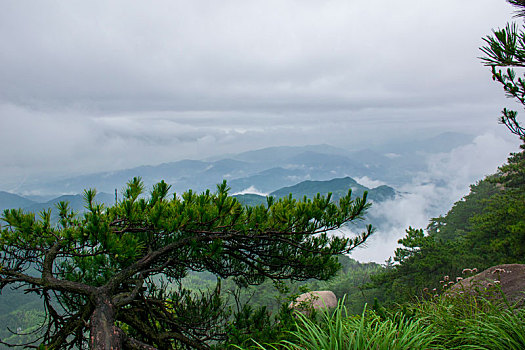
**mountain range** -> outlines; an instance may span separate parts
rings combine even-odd
[[[271,193],[270,196],[277,198],[285,197],[291,194],[295,199],[301,199],[304,197],[312,198],[318,193],[325,195],[332,192],[332,200],[336,201],[343,196],[347,194],[349,189],[352,189],[353,197],[361,197],[366,190],[369,193],[368,198],[372,201],[381,201],[394,198],[395,194],[395,190],[391,187],[384,185],[371,189],[360,184],[349,176],[345,178],[339,178],[326,181],[304,181],[289,187],[285,187]],[[74,195],[63,195],[52,199],[48,201],[39,203],[19,195],[3,191],[0,191],[0,210],[13,209],[21,208],[27,212],[39,213],[43,210],[51,209],[53,213],[53,210],[60,201],[68,202],[71,209],[78,213],[85,211],[85,201],[82,195],[78,194]],[[266,203],[266,196],[254,194],[239,194],[234,195],[243,205],[257,205]],[[96,201],[107,206],[114,204],[116,196],[101,192],[97,194]]]
[[[366,190],[369,193],[367,199],[372,202],[380,202],[395,198],[396,192],[392,187],[384,185],[373,188],[369,188],[360,184],[355,180],[349,177],[344,178],[338,178],[325,181],[304,181],[292,186],[284,187],[268,194],[277,199],[291,195],[296,199],[301,200],[305,197],[312,198],[318,194],[325,195],[332,193],[332,201],[337,202],[341,197],[346,195],[351,188],[353,198],[361,197]],[[21,208],[26,212],[31,212],[37,214],[45,210],[51,210],[51,222],[58,223],[58,212],[55,205],[61,201],[65,201],[69,203],[69,207],[76,213],[81,214],[87,210],[85,206],[86,204],[83,195],[78,194],[74,195],[63,195],[52,199],[42,203],[39,203],[18,195],[6,192],[0,191],[0,217],[3,211],[7,209],[16,209]],[[245,194],[233,194],[241,204],[248,206],[265,205],[267,202],[267,196],[250,193]],[[115,204],[115,196],[107,193],[98,193],[96,197],[96,202],[109,206]],[[375,227],[383,226],[385,218],[369,212],[366,216],[366,224],[371,224]],[[355,227],[361,227],[365,224],[359,223],[354,223]],[[0,219],[0,224],[5,223]]]
[[[38,202],[20,195],[10,193],[4,191],[0,191],[0,217],[5,209],[22,209],[26,212],[39,213],[50,208],[52,212],[52,220],[56,220],[56,206],[60,201],[68,202],[71,209],[76,212],[79,213],[86,211],[85,202],[83,196],[79,194],[71,195],[63,195],[44,202]],[[105,193],[98,193],[96,197],[96,201],[107,206],[114,204],[115,200],[115,196]]]
[[[48,200],[64,194],[77,194],[88,188],[96,188],[99,192],[113,193],[125,187],[126,182],[136,176],[140,176],[148,188],[163,179],[178,193],[191,189],[198,192],[214,188],[226,178],[231,189],[231,193],[243,193],[270,194],[284,187],[293,186],[304,181],[321,181],[349,177],[358,180],[364,177],[395,187],[408,183],[416,173],[426,170],[428,155],[442,152],[447,152],[456,147],[470,143],[474,137],[465,134],[445,133],[438,136],[364,149],[348,150],[327,145],[293,146],[279,146],[200,160],[183,160],[155,165],[149,165],[109,172],[104,172],[29,183],[25,183],[11,192],[23,194],[25,198],[43,200],[33,195],[39,195]]]

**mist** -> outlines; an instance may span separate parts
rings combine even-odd
[[[519,139],[500,134],[486,133],[474,138],[472,143],[454,149],[448,153],[442,153],[429,156],[427,163],[427,170],[419,174],[410,182],[397,189],[398,193],[394,199],[372,204],[368,217],[377,219],[383,223],[363,247],[359,247],[350,254],[352,258],[365,262],[373,261],[379,263],[384,263],[389,257],[393,256],[399,239],[405,236],[408,227],[425,229],[429,223],[430,219],[444,215],[450,210],[453,204],[469,193],[469,186],[481,180],[486,176],[497,172],[499,166],[503,165],[511,152],[518,152],[520,143]],[[368,184],[379,184],[379,182],[368,179]],[[343,233],[350,234],[346,228]]]

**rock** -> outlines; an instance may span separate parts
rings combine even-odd
[[[296,298],[294,302],[290,303],[289,308],[292,308],[304,313],[308,313],[308,310],[313,309],[319,309],[337,307],[337,298],[332,291],[312,291],[307,293],[302,294]]]
[[[503,294],[510,305],[517,305],[521,307],[525,305],[525,264],[505,264],[491,267],[473,276],[461,280],[455,284],[449,289],[448,293],[454,295],[466,293],[475,296],[480,296],[494,300],[501,300]]]

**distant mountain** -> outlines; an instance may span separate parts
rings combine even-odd
[[[293,186],[285,187],[271,193],[269,195],[278,198],[285,197],[292,193],[292,197],[300,200],[305,196],[309,198],[313,198],[319,193],[324,196],[332,192],[332,200],[336,201],[347,194],[351,187],[353,199],[354,198],[363,196],[364,191],[368,191],[368,199],[372,201],[379,202],[394,198],[396,193],[393,188],[385,185],[370,189],[360,184],[349,176],[344,178],[338,178],[326,181],[313,181],[309,180],[301,182]],[[242,204],[251,206],[266,203],[266,197],[261,195],[253,194],[238,194],[234,195]]]
[[[172,186],[172,190],[179,193],[190,189],[199,192],[209,189],[214,190],[216,185],[226,179],[234,194],[252,187],[263,193],[269,193],[284,187],[293,185],[306,180],[323,181],[335,178],[351,177],[355,178],[366,177],[397,187],[410,182],[415,174],[426,170],[428,158],[431,153],[448,152],[453,148],[472,142],[472,136],[455,133],[448,133],[415,141],[399,142],[369,149],[347,150],[327,145],[313,145],[297,147],[285,146],[272,147],[205,160],[184,160],[152,166],[144,166],[116,171],[90,174],[40,183],[27,183],[18,190],[22,193],[38,193],[57,196],[66,193],[80,193],[87,188],[95,188],[102,192],[113,193],[116,188],[120,192],[129,180],[136,176],[141,176],[147,188],[163,179]]]
[[[297,146],[279,146],[264,148],[262,149],[244,152],[236,155],[230,155],[231,158],[249,162],[266,163],[274,164],[282,164],[292,158],[306,152],[314,152],[326,154],[344,155],[348,153],[345,149],[339,148],[324,144],[319,145]]]
[[[21,208],[30,206],[37,203],[33,201],[22,196],[3,191],[0,191],[0,212],[2,212],[6,209],[17,208]]]
[[[37,184],[33,184],[31,189],[22,189],[29,190],[36,188],[41,192],[52,193],[79,193],[88,188],[95,188],[99,191],[111,193],[116,189],[120,192],[133,177],[141,177],[148,188],[162,179],[172,185],[172,190],[182,192],[191,188],[196,191],[202,191],[209,188],[214,189],[216,184],[220,183],[224,179],[238,178],[250,175],[261,170],[253,164],[231,159],[222,159],[214,162],[209,162],[197,160],[184,160],[171,163],[165,163],[155,166],[143,166],[124,170],[91,174]]]
[[[155,166],[142,166],[130,169],[108,172],[89,174],[42,184],[43,190],[47,192],[61,193],[68,192],[79,193],[88,188],[96,188],[97,190],[111,193],[116,189],[120,191],[126,184],[130,180],[134,177],[140,176],[148,184],[153,184],[163,179],[167,182],[184,181],[184,179],[190,179],[196,174],[206,171],[209,164],[206,162],[195,160],[183,160],[172,163],[166,163]]]
[[[309,198],[313,197],[318,193],[325,195],[331,191],[333,200],[336,201],[347,194],[349,189],[352,189],[352,193],[353,197],[361,197],[365,191],[368,191],[368,199],[374,201],[381,201],[395,197],[395,190],[388,186],[382,186],[372,189],[370,189],[360,184],[349,176],[344,178],[338,178],[327,181],[305,181],[293,186],[283,188],[270,194],[273,196],[279,198],[289,195],[291,193],[294,198],[300,199],[305,196]]]
[[[368,198],[372,201],[379,202],[394,199],[396,195],[396,191],[391,187],[386,185],[383,185],[376,187],[369,190],[368,194]]]
[[[251,194],[247,193],[248,194],[239,194],[233,195],[242,205],[247,206],[256,206],[262,204],[266,204],[267,202],[266,196],[259,195],[255,194]]]
[[[228,184],[232,189],[232,193],[239,192],[252,187],[263,193],[267,193],[273,191],[282,187],[292,185],[310,178],[310,176],[304,170],[298,169],[285,169],[281,167],[276,167],[265,170],[250,176],[229,181]]]
[[[289,168],[294,168],[306,170],[321,175],[325,174],[332,177],[337,174],[337,176],[344,176],[344,174],[363,174],[367,173],[367,166],[362,162],[343,155],[335,154],[329,154],[310,151],[306,152],[303,152],[286,160],[286,164],[282,166]]]
[[[322,180],[351,174],[358,165],[342,155],[346,151],[326,145],[319,146],[291,147],[274,147],[257,151],[247,152],[225,158],[212,161],[194,160],[185,160],[153,166],[143,166],[124,170],[84,175],[48,182],[28,185],[20,190],[30,192],[37,189],[43,193],[78,193],[87,188],[95,188],[100,191],[112,193],[116,189],[120,191],[130,179],[136,176],[140,176],[148,188],[162,179],[172,186],[172,191],[181,192],[191,189],[198,192],[208,189],[215,189],[216,184],[221,183],[225,178],[234,192],[243,190],[252,186],[264,192],[269,192],[308,179],[315,179]],[[336,152],[331,154],[321,152]]]
[[[29,206],[23,207],[24,210],[29,211],[36,213],[40,212],[43,210],[50,209],[54,212],[56,212],[56,206],[59,202],[63,201],[69,203],[69,207],[74,211],[79,213],[86,211],[86,203],[82,195],[78,194],[76,195],[64,195],[53,199],[44,203],[36,203]],[[95,198],[95,202],[103,204],[106,206],[112,206],[115,202],[115,196],[105,193],[97,193]]]
[[[0,216],[5,209],[22,209],[26,212],[31,212],[37,214],[45,210],[51,209],[51,221],[56,222],[58,218],[58,213],[56,207],[57,204],[62,201],[69,203],[69,207],[76,213],[81,213],[86,211],[85,202],[83,196],[79,194],[75,195],[63,195],[43,203],[38,203],[18,195],[0,191],[0,210],[1,208]],[[115,200],[115,196],[105,193],[96,193],[95,202],[103,204],[106,206],[110,206],[114,204]]]
[[[396,198],[396,192],[393,188],[385,185],[370,189],[360,184],[350,177],[332,179],[327,181],[304,181],[292,186],[285,187],[271,193],[268,195],[278,198],[286,197],[291,193],[293,198],[301,200],[305,197],[312,198],[318,194],[325,195],[332,192],[332,200],[337,201],[343,196],[347,194],[349,189],[352,188],[352,198],[362,197],[364,191],[368,191],[368,201],[373,202],[380,202]],[[360,231],[367,224],[372,224],[373,227],[381,227],[387,222],[382,212],[373,214],[373,209],[366,214],[366,219],[362,222],[354,222],[351,229]],[[267,200],[266,196],[248,193],[234,195],[242,205],[253,206],[262,204],[266,206]]]

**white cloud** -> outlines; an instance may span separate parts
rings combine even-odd
[[[392,153],[388,153],[384,155],[387,156],[385,157],[392,159],[398,158],[402,156],[400,154]]]
[[[153,4],[127,1],[50,2],[27,5],[19,2],[3,3],[0,8],[0,42],[4,43],[0,63],[0,97],[12,102],[44,108],[85,106],[95,110],[269,110],[273,108],[299,110],[323,109],[328,110],[425,105],[441,106],[466,101],[479,103],[479,92],[486,92],[489,74],[478,62],[480,38],[510,17],[511,8],[503,3],[486,0],[443,1],[436,3],[379,0],[374,2],[271,0],[257,3],[238,0],[227,0],[220,3],[196,0],[191,2],[177,1],[158,1]],[[468,16],[474,6],[477,16]]]
[[[234,195],[250,194],[254,194],[262,196],[268,196],[269,194],[270,193],[265,193],[260,191],[256,188],[253,186],[251,186],[247,188],[233,194]]]
[[[385,185],[386,183],[382,181],[378,180],[374,180],[368,177],[368,176],[365,176],[361,177],[354,177],[354,181],[355,180],[360,184],[371,189],[380,186]]]
[[[426,228],[431,218],[446,214],[453,204],[464,196],[468,194],[470,185],[497,171],[497,168],[505,162],[510,152],[518,151],[519,140],[506,134],[502,136],[488,133],[476,137],[471,144],[459,147],[448,153],[433,155],[428,159],[428,171],[420,174],[413,182],[398,189],[400,193],[395,199],[373,204],[370,212],[371,216],[385,222],[377,231],[368,243],[366,248],[359,248],[352,253],[352,257],[362,261],[374,261],[382,263],[393,254],[399,239],[405,236],[405,230],[410,226],[417,228]]]

